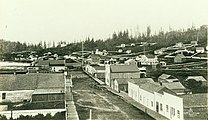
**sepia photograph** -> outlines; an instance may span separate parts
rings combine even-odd
[[[208,0],[0,0],[0,120],[208,120],[208,6]]]

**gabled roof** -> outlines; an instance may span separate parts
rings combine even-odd
[[[35,79],[34,76],[30,76],[29,74],[25,75],[27,74],[19,74],[15,75],[11,74],[0,74],[0,90],[2,91],[6,91],[21,90],[33,90],[35,89],[37,85],[35,84],[37,84]]]
[[[174,57],[187,58],[182,54],[178,54]]]
[[[158,77],[159,82],[170,82],[177,81],[179,80],[175,77],[171,75],[167,74],[163,74]]]
[[[110,68],[112,73],[122,73],[135,72],[139,72],[139,68],[138,70],[137,66],[133,65],[111,65]]]
[[[143,84],[149,82],[155,83],[153,82],[155,81],[151,78],[136,78],[134,79],[129,79],[128,81],[130,82],[138,85]]]
[[[137,62],[133,59],[129,59],[124,62],[126,63],[133,62]]]
[[[158,77],[161,79],[166,79],[172,75],[167,74],[163,74]]]
[[[49,63],[50,66],[64,66],[65,64],[65,60],[50,60]]]
[[[105,70],[105,66],[94,66],[92,67],[96,70]]]
[[[50,88],[60,88],[64,87],[64,82],[65,84],[64,79],[64,75],[62,74],[49,74],[43,75],[45,74],[41,74],[39,75],[38,76],[38,81],[37,88],[47,88],[45,89]]]
[[[81,63],[76,63],[78,62],[74,63],[65,63],[65,66],[68,67],[70,66],[77,67],[81,66]]]
[[[115,79],[118,83],[119,84],[128,84],[128,82],[129,82],[140,85],[141,84],[143,84],[147,82],[151,82],[154,83],[154,80],[151,78],[135,78],[131,79],[123,78],[117,78]]]
[[[179,82],[172,82],[168,83],[162,83],[162,86],[168,87],[167,88],[172,90],[181,89],[187,89]]]
[[[39,60],[36,66],[49,66],[49,60]]]
[[[109,59],[109,57],[108,56],[104,56],[97,54],[92,54],[88,57],[90,58],[95,57],[99,57],[101,59]]]
[[[196,47],[196,50],[204,50],[204,47]]]
[[[158,92],[164,88],[165,87],[158,84],[152,83],[146,82],[148,83],[141,84],[140,87],[142,89],[152,93],[157,92]]]
[[[17,75],[9,74],[0,74],[0,91],[7,91],[24,90],[33,90],[39,88],[47,88],[45,89],[52,88],[60,88],[64,87],[64,79],[63,74],[54,74],[36,73],[31,73],[29,74],[15,74]]]
[[[149,58],[155,58],[155,56],[151,54],[147,54],[146,57]]]
[[[158,93],[163,94],[164,92],[169,93],[175,95],[175,93],[169,89],[165,87],[160,85],[161,84],[156,83],[152,82],[154,83],[150,82],[146,82],[146,83],[140,85],[140,88],[151,93],[157,92]]]
[[[65,63],[78,63],[76,61],[70,58],[69,58],[65,60]]]
[[[186,79],[186,81],[190,79],[193,79],[197,81],[208,81],[202,76],[188,76]]]

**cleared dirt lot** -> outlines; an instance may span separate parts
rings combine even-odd
[[[92,119],[103,120],[152,120],[154,119],[144,113],[133,106],[127,103],[117,96],[108,91],[104,88],[100,86],[93,80],[86,75],[82,75],[85,73],[80,74],[72,73],[73,75],[73,94],[74,100],[78,114],[80,119],[83,120],[89,119],[89,114],[90,108],[92,111]]]

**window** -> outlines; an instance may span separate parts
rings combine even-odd
[[[6,93],[2,93],[2,99],[6,99]]]
[[[166,112],[169,112],[169,108],[167,104],[166,107]]]
[[[180,118],[180,112],[181,111],[177,110],[177,117]]]
[[[151,105],[153,108],[153,101],[151,101]]]
[[[142,96],[140,94],[140,99],[142,102]]]
[[[160,102],[160,110],[162,111],[163,110],[162,105]]]
[[[175,108],[173,108],[173,116],[175,116]]]

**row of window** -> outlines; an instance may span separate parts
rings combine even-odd
[[[171,115],[175,116],[175,108],[171,107],[170,108]],[[181,111],[177,110],[177,117],[180,118],[180,112]],[[163,106],[161,102],[160,105],[160,111],[163,111]],[[169,107],[170,106],[166,105],[166,112],[169,112]],[[153,103],[154,104],[152,100],[151,102],[151,107],[153,107]],[[140,95],[140,101],[142,101],[142,95]],[[145,98],[144,96],[143,99],[143,103],[145,99]],[[148,102],[148,99],[147,100]]]

